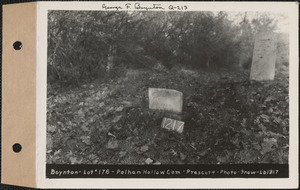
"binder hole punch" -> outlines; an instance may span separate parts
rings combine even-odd
[[[22,147],[19,143],[15,143],[17,144],[14,144],[12,148],[14,149],[12,150],[16,153],[19,153],[22,149]]]
[[[22,43],[19,41],[15,41],[17,42],[14,42],[13,46],[15,50],[20,50],[22,47]]]

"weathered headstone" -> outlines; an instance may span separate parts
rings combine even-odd
[[[184,122],[176,120],[169,118],[163,118],[162,122],[161,127],[166,129],[169,130],[176,131],[180,133],[184,132],[183,131],[184,126]]]
[[[178,113],[180,113],[182,112],[183,100],[183,93],[175,90],[158,88],[149,88],[149,108],[152,109],[157,110],[170,111]]]
[[[275,72],[276,52],[277,46],[276,35],[273,33],[262,33],[264,34],[259,34],[255,40],[254,48],[253,53],[251,70],[250,79],[253,80],[259,80],[257,81],[266,80],[274,80]]]

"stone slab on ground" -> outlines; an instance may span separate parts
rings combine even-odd
[[[255,40],[254,48],[253,53],[251,70],[250,79],[259,81],[264,80],[274,80],[275,74],[275,70],[276,54],[277,46],[276,35],[273,33],[262,33],[264,34],[259,34]]]
[[[183,93],[176,90],[159,88],[149,88],[148,92],[149,94],[149,108],[151,109],[158,110],[169,111],[173,112],[180,113],[182,112],[183,102]]]

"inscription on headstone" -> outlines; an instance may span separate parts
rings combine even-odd
[[[175,90],[158,88],[149,88],[149,92],[148,90],[149,96],[149,107],[150,109],[154,109],[166,111],[170,111],[178,113],[180,113],[182,112],[183,100],[183,93]]]
[[[169,130],[176,131],[180,133],[184,132],[183,131],[184,126],[184,122],[168,118],[163,118],[163,120],[161,126],[161,127],[166,129]]]
[[[273,33],[266,33],[258,35],[258,36],[255,40],[254,48],[253,53],[251,70],[250,79],[253,80],[274,80],[275,72],[276,52],[277,46],[276,35]]]

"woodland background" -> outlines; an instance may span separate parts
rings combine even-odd
[[[235,67],[250,68],[255,37],[260,32],[273,32],[276,28],[278,21],[284,16],[280,15],[273,16],[266,13],[239,13],[231,14],[224,12],[137,12],[73,11],[50,11],[48,19],[48,62],[49,82],[78,83],[88,80],[93,80],[100,77],[115,76],[122,73],[121,69],[130,68],[143,68],[164,67],[168,69],[175,67],[196,68],[230,68]],[[279,33],[279,46],[286,45],[287,36]],[[250,14],[252,19],[248,18]]]

